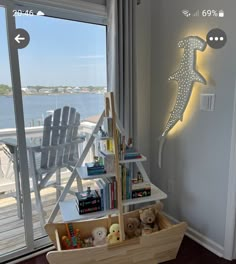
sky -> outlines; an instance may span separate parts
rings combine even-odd
[[[20,70],[22,87],[33,85],[50,86],[87,86],[91,85],[96,86],[106,86],[106,27],[104,26],[41,16],[16,16],[16,27],[25,29],[30,34],[30,41],[27,47],[23,49],[19,49]],[[4,9],[0,7],[0,83],[11,85],[9,62],[7,43],[6,26]]]

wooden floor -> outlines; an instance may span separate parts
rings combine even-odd
[[[198,244],[192,240],[186,237],[185,237],[180,248],[178,255],[176,259],[171,261],[165,262],[165,264],[236,264],[236,260],[234,261],[228,261],[218,257]],[[46,259],[46,254],[44,254],[26,261],[20,262],[20,264],[48,264],[47,260]]]
[[[17,212],[16,201],[12,196],[7,198],[0,199],[0,255],[19,249],[25,246],[24,223],[23,219],[18,219]],[[46,218],[48,217],[52,210],[55,204],[56,199],[55,188],[47,188],[41,192],[43,204],[44,209],[46,213]],[[34,193],[31,194],[32,200],[32,212],[33,220],[34,238],[36,239],[42,236],[42,231],[39,220],[39,213],[35,210],[35,206]],[[60,213],[56,220],[59,221],[60,219]]]

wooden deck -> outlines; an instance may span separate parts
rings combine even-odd
[[[19,218],[17,215],[17,200],[13,197],[15,193],[15,179],[14,175],[13,164],[9,157],[4,153],[2,149],[2,145],[0,145],[0,257],[13,251],[18,250],[25,247],[25,233],[24,220]],[[51,213],[56,201],[56,192],[55,188],[51,187],[50,188],[46,188],[41,191],[41,195],[43,204],[43,208],[46,214],[46,221]],[[32,217],[34,233],[34,238],[35,240],[43,236],[42,231],[39,220],[39,216],[38,212],[35,207],[35,203],[34,192],[31,192],[32,210]],[[72,172],[66,171],[62,171],[62,184],[64,186]],[[61,222],[62,220],[61,216],[59,212],[54,222]],[[76,180],[72,186],[72,187],[75,191],[77,188]],[[71,198],[72,196],[68,194],[66,198]],[[85,185],[89,184],[90,185],[89,181],[86,181]]]
[[[0,255],[19,249],[25,246],[25,237],[24,220],[18,218],[17,213],[16,199],[12,197],[0,199]],[[47,217],[49,216],[55,204],[56,199],[55,188],[47,188],[40,193],[42,194],[43,206]],[[32,200],[32,211],[34,234],[34,239],[40,238],[42,235],[42,231],[39,220],[39,215],[35,208],[34,193],[31,194]],[[55,220],[59,222],[61,219],[60,212]]]
[[[0,198],[0,256],[11,252],[12,251],[25,247],[25,235],[24,220],[18,218],[17,213],[17,208],[16,199],[12,197]],[[43,208],[46,214],[45,217],[46,221],[51,213],[56,201],[56,189],[52,187],[41,190],[41,195],[43,204]],[[37,239],[43,236],[42,231],[39,220],[39,215],[35,208],[35,204],[34,193],[31,193],[32,207],[33,228],[34,232],[34,239]],[[62,218],[59,210],[59,212],[57,216],[53,222],[62,222]],[[92,182],[87,180],[84,184],[84,188],[87,185],[91,186]],[[76,190],[77,187],[76,180],[72,186],[72,190]],[[74,197],[67,193],[66,199],[70,199]]]

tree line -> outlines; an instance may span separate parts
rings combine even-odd
[[[59,91],[59,89],[64,88],[66,90],[67,87],[68,89],[68,86],[44,86],[36,85],[34,86],[27,86],[28,89],[33,89],[37,91],[37,93],[40,93],[40,90],[43,89],[49,89],[53,92],[51,93],[58,93]],[[12,87],[9,86],[5,84],[0,84],[0,95],[7,95],[12,94]],[[102,86],[84,86],[79,88],[82,89],[80,90],[87,89],[92,92],[95,91],[103,90],[105,88]],[[72,86],[71,86],[71,88],[76,88]]]

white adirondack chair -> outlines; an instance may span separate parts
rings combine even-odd
[[[42,142],[41,146],[30,147],[28,148],[29,162],[30,175],[32,178],[33,186],[35,194],[36,206],[39,213],[41,226],[44,232],[45,219],[40,192],[43,188],[54,185],[57,189],[57,200],[60,195],[61,185],[60,172],[61,168],[66,168],[72,171],[74,166],[78,160],[79,156],[79,144],[85,140],[78,136],[78,130],[80,123],[80,115],[75,108],[66,106],[62,109],[56,109],[53,114],[45,118],[44,123]],[[49,181],[54,173],[56,173],[56,182],[52,183]]]

